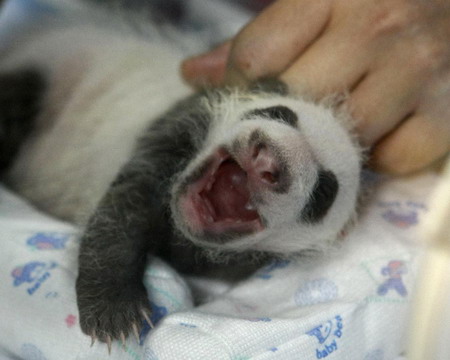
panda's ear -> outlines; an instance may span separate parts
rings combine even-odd
[[[334,202],[339,189],[339,184],[334,173],[330,171],[321,169],[318,173],[317,179],[308,202],[302,211],[301,216],[302,221],[313,224],[319,222],[323,219]]]
[[[258,93],[264,92],[265,93],[272,93],[282,95],[288,95],[288,87],[285,83],[278,79],[272,78],[261,78],[250,85],[249,89],[251,92]]]

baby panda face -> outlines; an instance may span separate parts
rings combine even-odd
[[[291,97],[272,93],[228,91],[205,96],[202,101],[211,118],[210,130],[200,152],[179,176],[173,187],[171,208],[176,226],[185,236],[198,245],[225,250],[239,251],[252,250],[282,254],[295,253],[307,250],[319,250],[336,238],[353,214],[359,186],[360,153],[340,119],[327,107]]]

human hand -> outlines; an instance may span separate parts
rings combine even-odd
[[[185,79],[193,85],[245,84],[261,77],[278,77],[285,82],[294,93],[305,94],[318,98],[334,93],[349,91],[346,103],[356,122],[356,129],[364,146],[372,146],[371,163],[375,169],[394,174],[405,174],[420,170],[446,155],[450,149],[450,2],[446,0],[278,0],[251,22],[233,39],[210,53],[185,61],[182,68]]]

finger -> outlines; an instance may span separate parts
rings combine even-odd
[[[225,74],[226,66],[231,46],[231,41],[227,41],[210,52],[203,54],[184,60],[181,65],[181,72],[182,76],[187,83],[194,87],[217,86],[221,85],[223,82]]]
[[[340,92],[346,90],[355,86],[367,72],[371,63],[372,57],[372,51],[369,51],[357,34],[352,33],[352,29],[346,27],[342,28],[329,29],[294,62],[280,77],[289,87],[290,90],[298,94],[305,94],[315,98],[319,98],[331,93]]]
[[[331,0],[317,0],[313,1],[303,0],[280,0],[275,2],[244,28],[234,40],[230,55],[226,77],[226,82],[230,84],[240,84],[253,81],[262,77],[276,76],[288,67],[290,63],[306,49],[319,35],[326,25],[330,14]]]
[[[374,149],[370,162],[371,166],[380,171],[398,175],[403,175],[417,171],[429,166],[450,152],[450,127],[448,121],[436,121],[424,115],[415,115],[406,121],[397,129],[377,143]]]
[[[420,89],[422,82],[418,77],[419,75],[413,73],[404,67],[391,65],[384,67],[368,74],[352,92],[346,104],[353,117],[356,121],[356,130],[363,145],[372,145],[382,137],[393,130],[404,119],[415,110],[420,94]]]

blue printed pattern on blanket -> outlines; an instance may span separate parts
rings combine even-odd
[[[321,278],[313,280],[307,282],[300,287],[294,295],[294,299],[297,305],[301,306],[305,306],[332,301],[338,297],[338,288],[334,282],[328,279],[324,278]]]
[[[254,318],[248,318],[247,320],[251,322],[271,322],[272,320],[271,318],[265,317],[258,317]]]
[[[420,217],[422,213],[427,212],[427,207],[422,203],[411,201],[402,202],[398,201],[384,201],[377,204],[383,211],[381,217],[385,220],[398,228],[407,229],[416,225],[420,223]]]
[[[277,269],[281,269],[287,267],[290,263],[290,261],[286,260],[274,260],[274,261],[267,265],[257,272],[255,276],[262,279],[267,280],[273,277],[273,271]]]
[[[403,297],[407,297],[407,289],[403,283],[402,276],[407,273],[407,269],[406,265],[403,261],[397,260],[391,260],[387,266],[382,268],[381,273],[384,276],[388,279],[378,287],[377,294],[383,296],[387,294],[391,289],[395,290],[397,293]]]
[[[70,234],[51,232],[37,232],[27,240],[27,245],[34,249],[39,250],[44,250],[65,249],[66,243],[69,239],[71,235]]]
[[[33,261],[24,265],[15,267],[11,273],[11,275],[13,278],[13,285],[17,287],[24,283],[33,284],[27,290],[28,294],[31,295],[40,287],[42,283],[46,281],[51,275],[49,271],[53,269],[58,265],[54,262],[45,263],[37,261]]]
[[[27,343],[26,343],[21,346],[21,350],[20,351],[23,358],[23,359],[32,360],[47,360],[47,359],[39,348],[33,344]]]
[[[410,263],[411,261],[408,254],[398,254],[394,258],[390,257],[382,257],[361,263],[362,266],[373,283],[374,287],[374,294],[366,296],[365,300],[368,302],[373,302],[384,303],[388,302],[395,303],[407,303],[408,289],[412,287],[415,279],[414,272],[410,270]]]
[[[333,319],[329,320],[322,324],[308,331],[306,334],[310,336],[316,337],[319,345],[315,350],[316,356],[317,359],[321,359],[326,357],[332,353],[338,350],[338,339],[342,337],[343,333],[343,320],[341,316],[337,314]]]
[[[197,328],[197,325],[189,323],[184,322],[180,322],[179,325],[183,327],[192,329]]]

